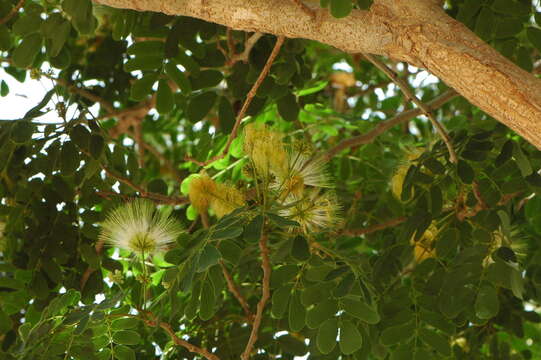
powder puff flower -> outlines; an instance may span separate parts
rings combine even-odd
[[[233,186],[226,184],[216,182],[205,174],[199,176],[192,179],[189,186],[189,196],[191,204],[201,213],[207,211],[209,207],[213,210],[218,218],[220,218],[228,214],[234,210],[245,205],[245,199],[244,194]]]
[[[283,172],[287,163],[287,154],[282,140],[283,134],[270,130],[267,126],[251,123],[244,128],[244,151],[251,160],[258,176],[267,179],[270,173]]]
[[[112,246],[131,251],[139,256],[144,256],[166,250],[168,246],[176,240],[183,230],[179,222],[173,218],[156,209],[154,204],[150,201],[145,199],[137,199],[118,207],[110,213],[102,224],[102,230],[100,235],[100,239]]]
[[[307,234],[331,228],[335,226],[339,223],[340,219],[338,215],[340,209],[334,194],[327,192],[322,194],[317,190],[313,189],[307,193],[304,197],[299,200],[294,196],[290,196],[284,203],[284,208],[278,211],[279,215],[295,221],[299,223],[302,231]]]

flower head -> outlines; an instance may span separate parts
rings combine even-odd
[[[100,239],[113,246],[128,250],[138,255],[143,256],[165,250],[183,231],[178,221],[155,209],[154,205],[151,201],[143,199],[137,199],[120,206],[111,212],[103,223]]]
[[[284,208],[277,213],[282,216],[286,217],[299,223],[302,231],[308,233],[318,231],[325,229],[331,228],[337,225],[339,221],[339,207],[335,195],[328,192],[322,194],[317,190],[313,189],[305,194],[300,200],[294,196],[290,196],[284,203]]]
[[[211,194],[215,194],[217,191],[217,185],[209,176],[205,174],[201,174],[200,176],[194,178],[190,181],[189,188],[189,198],[191,203],[199,213],[204,212],[209,208],[212,198]]]
[[[321,158],[311,158],[308,154],[298,151],[288,153],[287,164],[284,171],[274,173],[276,178],[273,187],[280,190],[283,194],[287,195],[291,194],[297,197],[302,195],[305,185],[322,188],[328,187],[332,187],[327,173],[325,160]]]
[[[287,162],[287,154],[282,140],[283,136],[281,133],[273,131],[264,125],[252,124],[247,124],[244,130],[244,151],[251,160],[258,175],[267,179],[269,174],[282,171]]]
[[[217,183],[217,190],[212,199],[211,203],[211,207],[215,212],[217,217],[220,218],[228,214],[234,210],[241,207],[245,205],[245,199],[244,194],[233,186],[226,184],[221,183]]]

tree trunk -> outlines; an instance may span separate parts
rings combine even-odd
[[[446,15],[442,9],[439,0],[376,0],[369,11],[353,10],[349,16],[343,19],[334,19],[327,10],[319,9],[314,18],[297,6],[293,0],[183,0],[169,1],[147,0],[93,0],[108,6],[189,16],[224,25],[238,30],[262,32],[294,38],[305,38],[331,45],[349,53],[369,53],[387,56],[425,68],[457,91],[472,103],[515,131],[541,150],[541,80],[519,68],[484,42],[462,24]]]

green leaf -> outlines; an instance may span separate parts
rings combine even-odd
[[[9,87],[7,83],[3,80],[1,80],[0,83],[0,96],[4,97],[8,95],[9,93]]]
[[[230,133],[234,125],[236,119],[233,108],[229,101],[225,96],[221,96],[219,102],[218,115],[220,123],[220,128],[222,132],[226,133]],[[232,151],[233,149],[231,150],[232,155],[238,158],[240,157]],[[235,141],[239,139],[238,137]]]
[[[297,120],[299,113],[299,106],[296,99],[295,95],[290,93],[280,98],[277,102],[278,112],[283,119],[287,121],[293,121]]]
[[[42,20],[39,14],[35,13],[31,13],[29,14],[25,14],[20,16],[14,24],[12,30],[14,34],[18,36],[23,37],[30,34],[39,32],[40,28],[42,24]]]
[[[186,116],[193,124],[205,118],[213,106],[217,98],[217,94],[211,91],[209,92],[205,92],[196,96],[189,101],[186,111]]]
[[[422,327],[419,331],[419,336],[423,342],[424,342],[435,350],[441,354],[446,357],[451,355],[451,347],[448,339],[432,330],[427,329]]]
[[[340,326],[340,334],[339,345],[340,349],[343,354],[348,355],[352,354],[358,350],[362,347],[362,336],[356,326],[351,321],[347,320],[342,320]]]
[[[221,254],[216,247],[207,244],[200,254],[197,268],[197,272],[202,272],[206,270],[212,266],[217,264],[221,258]]]
[[[243,228],[240,226],[232,226],[220,229],[219,229],[211,233],[210,239],[214,240],[233,239],[239,237],[243,232]]]
[[[136,345],[140,343],[141,339],[140,334],[132,330],[120,330],[113,333],[113,337],[112,338],[114,343],[122,345]]]
[[[355,300],[347,298],[343,298],[341,302],[343,309],[349,314],[369,324],[376,324],[380,321],[380,317],[377,311],[365,303],[359,300]]]
[[[300,291],[296,290],[290,298],[288,314],[288,319],[289,329],[294,332],[298,332],[302,330],[306,323],[306,309],[303,305],[300,300]]]
[[[127,54],[137,56],[135,57],[158,56],[163,57],[164,49],[164,41],[155,41],[139,41],[135,42],[126,49]]]
[[[121,318],[113,320],[111,324],[111,329],[115,331],[118,330],[124,330],[131,329],[137,326],[139,322],[139,320],[135,318],[127,317],[129,318]]]
[[[79,157],[79,153],[75,145],[70,141],[68,141],[63,144],[61,152],[61,170],[64,175],[72,175],[76,171],[79,166],[80,161]]]
[[[245,228],[244,235],[243,237],[245,241],[250,242],[256,242],[260,240],[264,219],[262,215],[257,215],[251,220]]]
[[[414,334],[415,326],[414,322],[410,322],[405,324],[386,328],[381,334],[380,340],[383,345],[388,346],[395,345],[393,344],[403,343],[410,339]]]
[[[291,292],[293,285],[289,284],[286,284],[277,289],[273,292],[272,299],[272,304],[271,313],[274,318],[279,319],[283,318],[288,308],[289,301]]]
[[[310,256],[310,253],[308,243],[306,239],[301,235],[297,235],[293,240],[293,242],[291,250],[291,256],[295,259],[302,262],[308,260]]]
[[[168,84],[167,80],[160,80],[158,86],[156,102],[156,107],[157,111],[161,114],[166,114],[172,111],[175,103],[172,91]]]
[[[496,289],[492,284],[488,283],[484,283],[480,288],[475,302],[475,311],[477,316],[481,319],[489,319],[497,315],[499,311],[499,302],[497,293]]]
[[[114,347],[114,354],[116,359],[121,360],[136,360],[135,351],[130,348],[126,346],[122,345],[118,345]]]
[[[12,43],[12,37],[11,33],[6,26],[6,25],[1,24],[3,25],[0,25],[0,50],[2,51],[6,51],[10,49],[13,44]]]
[[[514,145],[513,150],[513,156],[515,159],[522,175],[524,177],[526,177],[532,174],[533,170],[533,169],[528,158],[524,153],[519,143],[514,142],[513,145]]]
[[[165,66],[165,71],[169,78],[175,82],[183,93],[191,93],[192,90],[191,85],[188,79],[182,71],[172,62],[168,62]]]
[[[90,133],[83,125],[76,125],[70,132],[70,137],[74,144],[75,144],[82,149],[87,150],[89,147],[91,134]]]
[[[449,257],[453,256],[456,252],[458,247],[460,234],[458,229],[454,228],[448,228],[438,236],[435,247],[437,255],[442,258]]]
[[[96,134],[92,134],[90,138],[90,143],[89,148],[91,156],[95,159],[99,158],[103,152],[104,146],[104,140],[102,136]]]
[[[18,67],[22,68],[26,68],[30,66],[33,62],[36,56],[39,52],[41,48],[42,42],[42,36],[38,34],[31,34],[26,36],[15,50],[12,55],[12,59],[14,64]]]
[[[130,72],[138,70],[145,71],[157,70],[162,66],[163,58],[164,57],[152,55],[146,56],[140,56],[129,59],[124,65],[124,69],[126,72]]]
[[[345,17],[350,14],[350,13],[352,9],[352,1],[350,0],[330,0],[330,11],[333,17],[337,18],[341,18]]]
[[[338,319],[334,318],[326,320],[319,328],[317,333],[316,340],[317,347],[322,354],[329,354],[333,350],[336,345],[336,341],[338,333]]]
[[[30,141],[35,128],[33,124],[29,121],[21,120],[17,120],[12,126],[10,134],[10,137],[12,141],[18,144],[22,144]]]
[[[215,312],[214,310],[215,304],[215,291],[214,286],[210,280],[211,279],[206,279],[203,283],[201,291],[200,303],[199,316],[204,321],[211,319]]]
[[[291,354],[297,356],[301,356],[305,355],[308,350],[306,344],[302,341],[288,334],[280,335],[276,340],[282,350],[286,353]]]
[[[536,28],[532,27],[528,27],[526,31],[527,36],[529,41],[540,51],[541,51],[541,29]]]
[[[473,169],[467,162],[463,160],[459,160],[457,166],[457,173],[463,183],[467,184],[471,184],[473,181],[475,175]]]
[[[136,101],[141,101],[147,96],[151,93],[153,85],[157,81],[158,77],[158,73],[150,73],[145,75],[141,78],[136,81],[131,87],[130,97]]]
[[[204,70],[199,73],[197,77],[191,77],[191,81],[192,89],[196,90],[213,87],[219,84],[223,80],[223,76],[220,71],[212,70]]]
[[[222,240],[219,244],[219,250],[225,260],[233,264],[237,264],[241,258],[242,250],[234,241],[226,239],[227,240]]]
[[[46,43],[49,55],[52,57],[56,57],[60,52],[66,41],[67,40],[71,30],[71,24],[58,13],[52,13],[46,20],[42,25],[41,28],[42,33],[46,40]]]
[[[311,309],[307,312],[306,319],[306,323],[309,328],[314,329],[319,327],[323,322],[336,314],[338,310],[338,303],[334,300],[328,299],[316,305]]]
[[[491,38],[494,27],[494,15],[492,11],[487,7],[483,7],[477,19],[475,26],[475,31],[483,40],[487,40]]]

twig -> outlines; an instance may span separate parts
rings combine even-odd
[[[188,203],[188,199],[185,197],[171,197],[163,195],[157,193],[149,192],[140,186],[134,183],[130,180],[114,173],[108,168],[105,165],[101,164],[102,169],[106,172],[106,174],[129,186],[130,187],[139,192],[141,197],[146,198],[153,200],[158,201],[165,204],[176,205]]]
[[[432,113],[430,108],[421,101],[416,96],[405,81],[399,78],[397,74],[381,61],[374,57],[368,54],[362,54],[366,59],[392,79],[395,84],[399,87],[406,97],[414,103],[420,108],[422,113],[429,119],[447,146],[451,163],[457,163],[457,156],[450,139],[443,125],[437,121]]]
[[[415,108],[401,113],[390,119],[378,123],[372,130],[365,134],[341,141],[341,142],[327,151],[322,156],[325,160],[329,160],[341,151],[351,147],[359,146],[365,144],[371,143],[375,138],[394,126],[409,120],[422,113],[421,108]],[[436,109],[457,96],[459,95],[455,91],[451,89],[426,104],[431,109]]]
[[[263,271],[262,290],[262,295],[260,301],[258,302],[257,309],[249,339],[244,351],[241,355],[241,360],[248,360],[252,351],[254,345],[258,337],[259,328],[261,324],[264,309],[270,297],[270,286],[271,266],[269,258],[269,251],[267,244],[268,236],[263,232],[259,242],[259,246],[262,260],[261,267]]]
[[[368,234],[382,230],[391,227],[393,227],[402,223],[408,219],[405,217],[401,217],[392,219],[383,223],[370,226],[362,229],[358,229],[344,230],[343,233],[344,235],[353,236],[358,236]]]
[[[253,48],[257,42],[264,34],[259,32],[256,32],[249,37],[246,41],[244,45],[244,49],[241,53],[237,54],[233,54],[227,62],[227,65],[231,66],[232,65],[239,61],[246,62],[247,62],[250,54]]]
[[[204,357],[209,360],[220,360],[220,358],[206,349],[201,348],[186,341],[176,335],[170,324],[160,321],[156,320],[156,318],[153,314],[149,312],[143,313],[151,319],[143,319],[146,325],[154,327],[158,326],[164,330],[168,334],[175,344],[181,346],[185,348],[192,353],[196,353]]]
[[[485,210],[490,208],[488,206],[480,196],[480,194],[475,193],[479,191],[474,188],[473,192],[478,201],[473,208],[469,209],[465,207],[459,211],[456,215],[459,220],[462,221],[467,218],[476,216],[480,211]],[[513,193],[503,195],[497,205],[498,206],[504,205],[508,202],[522,193],[521,191]]]
[[[6,23],[14,17],[12,16],[15,16],[19,10],[23,5],[25,0],[20,0],[10,11],[8,14],[1,19],[0,20],[0,25],[2,25]]]
[[[222,153],[204,162],[200,162],[186,155],[185,160],[193,162],[200,166],[205,166],[226,156],[228,152],[232,142],[237,136],[238,131],[240,124],[258,89],[269,72],[273,62],[278,54],[285,39],[285,36],[279,36],[273,49],[268,59],[259,76],[247,95],[242,107],[237,116],[236,121],[224,149]]]
[[[228,271],[223,261],[220,261],[220,265],[222,270],[223,275],[226,281],[228,289],[238,301],[243,309],[247,317],[251,320],[253,319],[253,315],[246,300],[237,287],[231,275]]]

